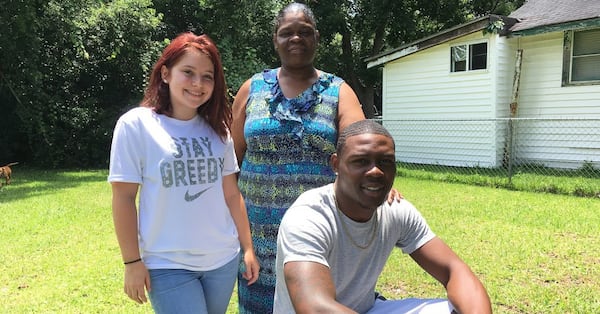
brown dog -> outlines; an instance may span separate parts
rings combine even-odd
[[[11,183],[11,179],[12,171],[10,167],[11,166],[18,164],[18,162],[13,162],[1,167],[0,168],[0,178],[5,178],[5,185],[9,185]],[[0,187],[2,187],[2,183],[0,181]]]

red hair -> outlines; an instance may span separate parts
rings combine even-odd
[[[214,66],[214,90],[209,100],[197,109],[199,115],[203,117],[218,135],[224,138],[227,136],[232,119],[232,111],[230,103],[226,93],[226,85],[223,68],[218,49],[212,40],[205,34],[198,36],[191,32],[185,32],[174,38],[171,42],[163,51],[161,56],[154,65],[150,77],[143,99],[140,104],[141,106],[154,108],[157,113],[164,114],[171,114],[173,109],[170,98],[168,85],[163,82],[161,75],[161,67],[165,66],[170,69],[189,49],[195,49],[209,56]]]

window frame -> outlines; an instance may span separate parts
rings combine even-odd
[[[586,28],[588,29],[572,30],[564,31],[563,54],[562,86],[573,86],[596,85],[600,85],[600,78],[592,80],[583,80],[573,81],[573,59],[577,58],[596,57],[600,55],[600,51],[597,53],[592,53],[584,55],[574,56],[575,35],[577,32],[588,31],[595,31],[600,33],[600,28]]]
[[[450,64],[449,71],[451,74],[458,73],[465,73],[477,71],[487,71],[489,68],[489,58],[490,54],[489,49],[489,43],[486,39],[482,41],[470,42],[450,45]],[[473,47],[481,44],[485,44],[485,68],[473,69]],[[456,63],[453,54],[456,47],[464,47],[466,55],[465,63],[464,66],[464,70],[456,70]]]

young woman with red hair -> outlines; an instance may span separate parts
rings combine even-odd
[[[129,297],[139,303],[147,302],[146,289],[155,313],[225,313],[235,284],[240,256],[246,266],[244,276],[250,285],[258,279],[259,264],[254,252],[245,205],[237,184],[236,174],[239,169],[229,129],[232,118],[231,108],[227,99],[225,79],[218,49],[207,35],[198,36],[188,32],[179,35],[167,46],[153,68],[145,95],[139,107],[132,109],[119,118],[115,128],[111,150],[108,181],[112,184],[112,204],[114,225],[124,264],[124,290]]]

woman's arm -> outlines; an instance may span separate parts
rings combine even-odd
[[[112,182],[112,206],[114,227],[124,263],[139,260],[140,254],[138,239],[138,230],[136,200],[139,185],[135,183]],[[141,304],[147,302],[147,299],[144,288],[149,291],[151,290],[149,274],[143,262],[136,262],[125,264],[124,287],[125,293],[133,300]]]
[[[357,96],[353,90],[348,84],[344,82],[341,86],[339,94],[338,115],[338,133],[351,123],[361,120],[365,119],[364,113],[361,106],[360,102]]]
[[[248,281],[248,285],[253,284],[258,278],[260,266],[254,251],[246,208],[240,191],[237,184],[237,179],[235,174],[231,174],[223,177],[223,188],[226,203],[236,226],[241,247],[243,251],[244,262],[246,266],[246,270],[243,276]]]
[[[232,110],[233,119],[231,129],[231,133],[234,143],[238,166],[241,166],[246,149],[246,143],[244,135],[244,128],[246,116],[246,106],[249,95],[249,90],[251,81],[249,80],[243,83],[236,95],[233,103]]]
[[[345,81],[340,88],[338,111],[338,133],[347,126],[352,123],[360,120],[364,120],[365,118],[359,99],[353,90]],[[393,187],[387,198],[388,203],[391,204],[394,200],[400,202],[403,197],[401,193]]]

